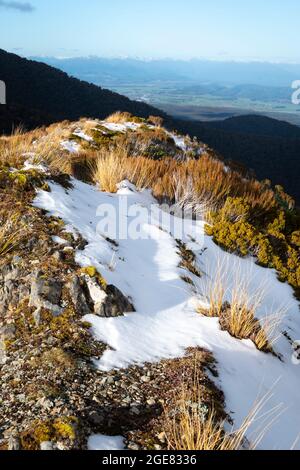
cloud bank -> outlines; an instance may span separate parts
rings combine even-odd
[[[26,13],[34,11],[35,8],[34,7],[31,3],[26,2],[12,1],[0,0],[0,8],[11,9],[17,10],[21,12],[25,12]]]

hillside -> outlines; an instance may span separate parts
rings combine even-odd
[[[256,136],[287,139],[290,140],[300,140],[300,127],[295,126],[283,121],[273,119],[259,115],[244,115],[246,116],[232,117],[222,121],[206,122],[205,126],[215,129],[220,129],[227,132],[252,135]]]
[[[181,450],[299,449],[299,352],[300,319],[299,310],[300,288],[300,215],[290,197],[282,191],[226,166],[207,145],[162,127],[160,119],[144,119],[125,113],[117,113],[104,120],[83,118],[78,121],[57,123],[45,128],[0,138],[0,221],[0,445],[0,450],[76,450],[80,449]]]
[[[0,106],[0,117],[1,131],[10,132],[12,128],[22,123],[28,128],[39,126],[66,119],[75,120],[82,116],[102,118],[120,109],[145,117],[153,113],[154,109],[146,104],[132,101],[123,96],[68,76],[66,73],[45,64],[25,59],[0,49],[0,78],[6,83],[7,91],[7,107]]]

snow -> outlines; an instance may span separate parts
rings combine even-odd
[[[111,131],[116,132],[125,132],[128,130],[136,130],[141,126],[139,125],[141,124],[132,122],[116,123],[110,123],[106,121],[102,121],[101,123],[100,121],[100,125]]]
[[[52,238],[53,242],[60,245],[64,245],[68,244],[68,241],[58,236],[52,236]]]
[[[102,193],[92,186],[72,179],[73,188],[67,191],[59,185],[50,182],[51,192],[38,191],[34,206],[47,210],[49,214],[62,218],[70,229],[80,233],[88,243],[84,250],[76,252],[76,262],[82,266],[95,266],[108,282],[117,286],[123,293],[131,298],[137,311],[118,318],[100,318],[92,314],[84,318],[92,324],[92,330],[96,338],[111,346],[96,363],[99,369],[105,370],[125,368],[133,364],[159,361],[164,358],[175,358],[183,355],[188,347],[204,347],[212,352],[218,363],[218,384],[225,394],[226,407],[234,421],[235,426],[240,426],[257,401],[263,397],[267,397],[261,411],[264,418],[254,423],[248,436],[259,428],[267,428],[267,423],[274,418],[273,426],[263,437],[259,445],[260,449],[291,449],[296,441],[295,448],[300,449],[300,441],[296,442],[300,432],[300,368],[292,362],[292,347],[282,334],[274,349],[283,359],[258,351],[250,340],[239,341],[220,329],[218,319],[201,316],[195,310],[200,301],[207,304],[206,294],[211,281],[215,279],[220,265],[226,273],[226,294],[229,298],[238,278],[241,286],[245,286],[253,298],[263,286],[263,301],[258,311],[258,316],[261,320],[266,314],[285,309],[280,328],[294,340],[300,339],[300,320],[299,307],[288,284],[279,283],[275,271],[257,266],[252,258],[241,259],[220,249],[205,235],[203,222],[187,220],[184,233],[180,238],[179,231],[181,220],[171,216],[171,226],[169,226],[164,213],[151,205],[154,201],[149,191],[137,192],[134,186],[124,181],[120,186],[117,194]],[[129,216],[121,210],[125,203],[131,212],[139,210],[140,239],[135,240],[117,233],[118,248],[104,238],[100,214],[106,208],[113,208],[117,215],[117,230]],[[176,243],[177,238],[182,239],[197,255],[197,265],[204,275],[199,279],[179,267],[180,260]],[[196,289],[184,282],[181,277],[188,275],[195,282]],[[117,261],[111,270],[112,256]]]
[[[168,132],[168,135],[173,139],[176,146],[184,152],[186,152],[191,149],[193,148],[187,144],[187,142],[186,137],[170,132]],[[200,156],[205,152],[205,147],[203,146],[198,146],[197,151],[197,155]]]
[[[86,134],[79,128],[77,129],[73,132],[73,136],[74,135],[88,142],[92,142],[93,140],[94,139],[90,136]]]
[[[61,147],[65,150],[66,150],[71,153],[75,153],[79,152],[80,148],[80,146],[77,142],[73,141],[66,140],[61,142]]]
[[[170,137],[172,137],[176,146],[182,150],[185,151],[187,150],[187,146],[185,140],[186,139],[182,136],[179,136],[175,134],[171,133],[170,132]]]
[[[47,166],[41,163],[37,164],[32,162],[32,159],[29,159],[25,161],[22,169],[25,171],[34,170],[38,171],[41,173],[48,173],[49,170],[48,170]],[[34,154],[33,154],[34,156],[36,155]]]
[[[101,451],[99,450],[106,451],[106,450],[110,451],[115,450],[113,451],[123,450],[124,448],[124,438],[120,436],[114,436],[116,437],[102,435],[98,434],[100,435],[94,435],[89,438],[88,443],[88,450],[97,451]]]

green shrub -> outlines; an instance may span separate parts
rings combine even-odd
[[[300,230],[292,230],[296,227],[299,227],[299,213],[295,210],[288,207],[283,210],[282,203],[278,203],[277,210],[273,210],[261,217],[252,215],[250,205],[245,199],[228,197],[223,206],[217,211],[211,214],[211,225],[206,225],[205,229],[208,235],[213,237],[214,241],[223,248],[241,256],[252,255],[256,256],[258,264],[267,267],[277,269],[279,281],[287,282],[294,288],[296,296],[300,299],[300,254],[299,250],[300,242]]]

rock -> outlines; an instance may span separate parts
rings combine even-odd
[[[93,411],[89,414],[88,418],[91,423],[96,426],[102,425],[104,421],[104,417],[99,413],[95,412],[97,411]]]
[[[9,324],[11,325],[6,325],[1,328],[0,329],[0,338],[4,340],[4,341],[8,340],[12,340],[15,338],[16,328],[14,324]]]
[[[153,399],[149,399],[148,398],[147,403],[149,406],[154,406],[156,403],[157,402]]]
[[[137,451],[141,449],[140,448],[137,444],[133,442],[129,442],[128,446],[127,446],[129,450]]]
[[[7,361],[7,355],[5,349],[5,345],[1,339],[0,341],[0,365],[5,365]]]
[[[54,450],[54,444],[50,441],[43,441],[45,442],[41,442],[40,446],[40,450],[45,451],[50,451]]]
[[[135,311],[133,306],[128,299],[118,288],[112,285],[108,285],[104,293],[102,300],[94,304],[94,313],[99,316],[108,318],[113,317],[117,317],[122,316],[126,313]]]
[[[62,283],[52,278],[44,278],[42,271],[37,271],[31,285],[30,301],[29,306],[38,308],[44,308],[51,311],[55,315],[59,315],[61,312],[61,308],[57,305],[60,303],[62,292]]]
[[[141,379],[141,381],[145,383],[149,383],[151,381],[151,377],[147,376],[142,376]]]
[[[15,267],[11,264],[12,265],[4,265],[0,270],[0,315],[4,314],[10,306],[17,306],[23,298],[28,296],[30,291],[29,286],[29,282],[27,286],[25,281],[23,281],[23,277],[24,273],[20,269]]]
[[[161,433],[157,436],[160,442],[165,443],[166,441],[166,436],[165,432],[163,432]]]
[[[20,450],[20,443],[19,439],[13,436],[10,436],[8,440],[8,450],[11,451],[15,451]]]
[[[132,406],[130,410],[130,413],[138,416],[139,414],[140,416],[140,411],[138,407],[136,406]]]
[[[67,287],[68,287],[70,294],[72,302],[77,312],[84,316],[92,313],[89,307],[89,303],[91,303],[91,301],[86,284],[85,280],[80,281],[79,277],[76,275],[74,275],[71,280]]]
[[[62,261],[63,259],[63,255],[61,251],[56,251],[52,254],[52,258],[57,261]]]

